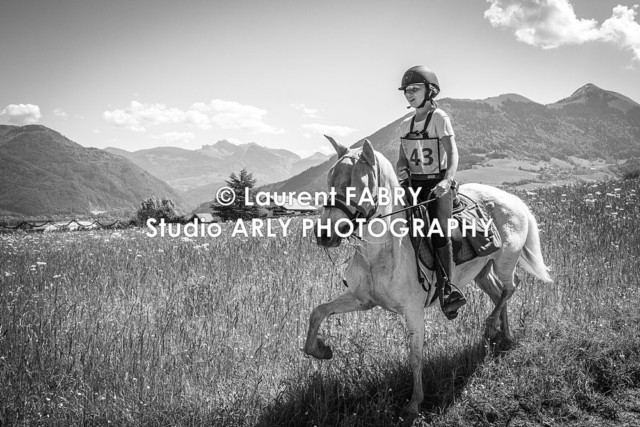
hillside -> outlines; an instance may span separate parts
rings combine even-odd
[[[94,148],[85,148],[51,129],[38,125],[0,127],[0,210],[22,215],[36,216],[88,214],[92,211],[129,212],[136,210],[143,199],[153,195],[170,197],[179,205],[184,203],[181,197],[168,185],[122,157]]]
[[[195,205],[211,199],[216,190],[227,180],[231,172],[237,172],[244,168],[252,172],[260,185],[284,180],[326,160],[328,156],[318,153],[306,158],[302,158],[289,150],[267,148],[255,143],[237,145],[223,140],[211,145],[205,145],[199,150],[189,150],[173,147],[160,147],[132,152],[114,148],[107,148],[106,151],[125,157],[153,175],[167,182],[174,188],[183,192],[183,197],[191,204]]]
[[[445,98],[437,103],[449,114],[453,121],[460,158],[460,170],[471,169],[474,164],[483,164],[493,158],[508,158],[516,160],[528,160],[534,163],[543,162],[553,166],[552,158],[566,159],[570,156],[583,159],[602,159],[609,162],[640,156],[640,104],[622,95],[601,89],[592,84],[588,84],[575,91],[570,97],[546,106],[516,94],[508,94],[482,100],[461,100]],[[329,161],[282,182],[266,187],[274,191],[324,191],[326,174],[333,163]],[[400,118],[368,137],[374,147],[395,164],[398,147]],[[363,139],[350,146],[354,148],[361,146]]]

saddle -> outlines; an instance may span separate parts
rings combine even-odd
[[[502,242],[496,226],[492,221],[485,237],[485,230],[484,225],[489,221],[489,217],[482,206],[470,197],[461,193],[454,194],[452,217],[458,221],[458,227],[452,231],[451,235],[454,263],[459,265],[481,256],[486,256],[501,248]],[[434,249],[430,238],[426,236],[430,226],[426,205],[420,205],[409,211],[407,215],[409,220],[411,241],[420,261],[428,270],[435,271]],[[426,225],[423,231],[425,238],[418,235],[414,237],[412,217],[424,220]],[[475,224],[475,238],[472,234],[472,230],[468,228],[463,232],[463,225],[463,224]]]

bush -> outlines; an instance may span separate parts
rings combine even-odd
[[[159,221],[163,219],[167,222],[173,222],[178,218],[178,214],[176,212],[175,203],[169,198],[164,197],[160,199],[154,196],[143,201],[136,215],[136,219],[139,225],[144,225],[148,219],[152,218],[159,222]]]

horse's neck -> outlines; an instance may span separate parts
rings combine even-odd
[[[362,252],[366,257],[371,258],[379,255],[381,251],[391,251],[400,250],[402,245],[406,244],[408,240],[398,236],[391,232],[391,222],[398,218],[405,218],[404,212],[398,212],[402,209],[406,207],[394,198],[394,189],[399,186],[393,167],[385,158],[385,162],[381,162],[380,169],[379,188],[386,188],[391,197],[391,204],[381,205],[378,208],[377,215],[385,217],[381,219],[387,224],[387,233],[381,236],[375,236],[370,233],[368,227],[365,227],[362,243]],[[398,232],[400,228],[398,224],[395,228]]]

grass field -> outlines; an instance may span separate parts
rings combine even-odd
[[[305,357],[301,350],[311,308],[342,292],[342,263],[354,250],[347,246],[330,251],[334,264],[310,237],[302,237],[299,225],[287,238],[231,238],[228,232],[217,238],[148,238],[143,230],[77,232],[41,234],[0,234],[0,416],[9,425],[145,425],[384,426],[401,424],[401,409],[412,394],[403,319],[380,309],[333,317],[320,330],[334,350],[334,360],[318,361]],[[518,344],[507,351],[486,348],[482,341],[483,324],[491,305],[487,297],[472,286],[467,287],[469,303],[454,322],[446,321],[438,309],[428,309],[424,368],[425,400],[417,425],[640,425],[640,286],[639,182],[630,180],[567,188],[549,188],[525,197],[540,222],[544,260],[552,266],[555,284],[543,285],[521,272],[523,283],[508,305]]]
[[[491,159],[473,168],[459,171],[456,175],[456,179],[462,183],[477,182],[497,186],[503,185],[520,190],[525,190],[556,185],[573,185],[577,183],[583,183],[604,181],[615,178],[615,174],[610,170],[614,165],[606,163],[602,160],[588,160],[575,157],[569,157],[567,162],[553,157],[550,162],[521,160],[509,158],[499,159]]]

